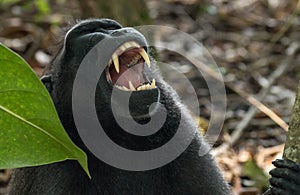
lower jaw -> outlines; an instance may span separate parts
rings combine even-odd
[[[160,101],[161,96],[159,88],[157,87],[153,89],[137,91],[124,91],[117,88],[108,83],[105,75],[104,74],[100,77],[96,92],[96,106],[98,101],[103,110],[107,109],[111,110],[113,105],[116,109],[116,114],[119,116],[129,118],[133,118],[136,120],[142,120],[148,118],[152,115],[156,113],[159,107],[158,106],[153,107],[149,110],[151,105]],[[129,115],[128,113],[129,110]]]
[[[129,91],[114,90],[113,95],[114,99],[111,99],[111,105],[116,107],[118,112],[116,113],[120,116],[129,118],[132,117],[137,120],[140,120],[150,118],[150,116],[154,114],[158,109],[158,105],[157,103],[154,107],[150,105],[160,102],[159,101],[160,99],[160,92],[158,88],[153,88],[155,89],[137,91],[133,91],[127,92]]]

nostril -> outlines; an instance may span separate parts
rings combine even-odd
[[[124,32],[118,31],[114,31],[112,34],[112,36],[121,36],[125,34]]]

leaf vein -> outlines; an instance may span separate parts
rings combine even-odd
[[[54,140],[60,144],[70,152],[70,154],[73,154],[72,150],[71,150],[62,142],[54,136],[42,128],[28,121],[22,117],[11,111],[12,110],[7,109],[4,107],[0,105],[0,109],[4,111],[18,119],[27,124],[39,130],[45,134],[50,137]]]

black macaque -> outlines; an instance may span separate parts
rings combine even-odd
[[[197,133],[188,148],[178,157],[173,161],[161,167],[145,171],[129,171],[113,167],[103,162],[93,155],[80,138],[74,121],[72,109],[72,89],[76,73],[82,60],[97,43],[105,38],[116,39],[120,36],[127,36],[126,45],[119,41],[115,51],[118,57],[101,66],[107,67],[101,75],[96,88],[95,99],[95,105],[98,119],[106,133],[115,143],[130,150],[145,151],[160,147],[169,141],[176,132],[180,121],[186,129],[198,129],[192,118],[185,109],[173,89],[164,82],[156,69],[153,61],[149,62],[146,40],[140,33],[131,28],[124,28],[117,22],[107,19],[92,19],[81,21],[69,30],[65,37],[64,44],[53,62],[48,75],[42,79],[51,95],[62,123],[73,142],[87,153],[91,180],[76,161],[66,161],[43,166],[22,168],[15,171],[11,184],[11,194],[86,194],[168,194],[172,195],[179,194],[227,195],[231,193],[211,154],[198,156],[199,147],[205,143]],[[137,136],[124,131],[116,122],[112,113],[110,97],[114,88],[125,93],[132,92],[130,99],[130,111],[133,118],[140,124],[149,122],[148,108],[151,103],[159,101],[166,109],[167,114],[165,122],[158,132],[148,136]],[[287,161],[279,161],[275,164],[278,168],[271,173],[273,177],[271,181],[273,193],[288,192],[299,193],[299,166]],[[159,107],[152,112],[159,112]],[[289,178],[290,184],[284,179]],[[108,56],[114,56],[112,51]],[[121,49],[121,45],[126,47]]]

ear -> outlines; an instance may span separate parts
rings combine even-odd
[[[42,79],[40,79],[45,86],[49,93],[51,93],[52,89],[52,75],[51,74],[49,75],[45,75],[40,78]]]

